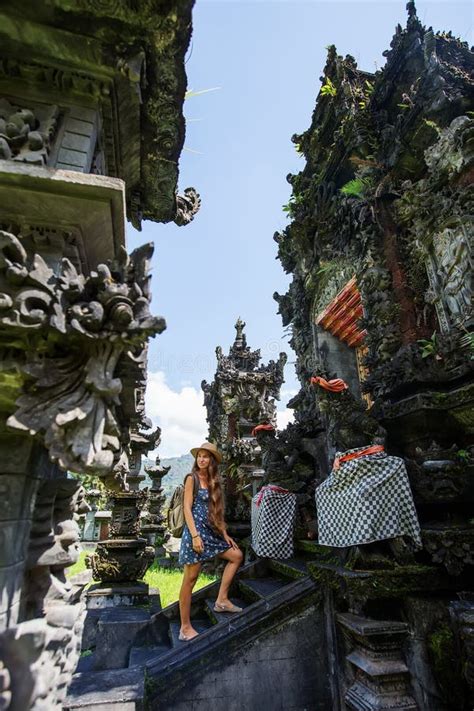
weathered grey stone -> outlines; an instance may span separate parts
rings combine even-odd
[[[64,231],[74,233],[81,258],[85,260],[87,270],[94,268],[96,264],[117,256],[119,250],[125,243],[125,187],[123,181],[112,177],[87,174],[66,170],[58,170],[0,160],[0,216],[3,223],[14,217],[14,205],[21,205],[23,215],[28,215],[28,222],[24,219],[23,230],[30,225],[50,225],[52,230],[62,226]]]
[[[98,621],[94,666],[96,670],[124,668],[128,666],[130,649],[134,644],[134,640],[139,631],[143,629],[150,620],[150,611],[133,608],[111,608],[103,611]]]
[[[112,671],[80,673],[74,676],[63,706],[63,711],[71,711],[76,708],[82,711],[142,711],[144,694],[144,679],[143,670],[137,669]]]
[[[217,705],[223,706],[230,711],[261,711],[266,708],[275,711],[286,711],[290,709],[313,711],[327,711],[332,708],[325,665],[325,648],[324,627],[321,609],[311,604],[305,611],[299,613],[289,620],[268,630],[234,654],[230,646],[224,654],[207,661],[205,667],[196,665],[196,671],[177,692],[171,683],[159,700],[159,711],[207,711]]]
[[[156,596],[158,592],[154,589],[150,589],[146,583],[134,582],[136,583],[119,583],[112,585],[97,583],[93,584],[87,591],[87,610],[111,608],[111,607],[142,606],[149,605],[151,601],[151,596]]]

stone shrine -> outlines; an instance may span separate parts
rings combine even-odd
[[[271,361],[266,365],[260,365],[260,350],[251,351],[247,344],[244,328],[246,324],[239,318],[235,325],[236,337],[228,356],[224,356],[220,346],[216,347],[217,367],[213,383],[201,382],[209,427],[209,440],[217,444],[224,457],[221,469],[225,480],[226,519],[229,523],[230,530],[247,530],[250,516],[249,502],[253,491],[252,479],[259,476],[258,472],[261,468],[261,451],[253,430],[259,425],[267,425],[273,430],[276,426],[276,404],[283,379],[283,369],[287,359],[285,354],[281,353],[278,361]]]

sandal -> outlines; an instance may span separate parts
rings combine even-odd
[[[239,613],[243,611],[243,608],[237,606],[232,603],[225,604],[221,603],[218,603],[216,600],[214,607],[214,611],[217,612],[222,612]]]
[[[196,637],[198,636],[198,634],[190,636],[188,636],[184,635],[180,630],[178,638],[180,642],[181,641],[190,641]]]

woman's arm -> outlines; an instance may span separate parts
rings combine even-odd
[[[192,512],[192,508],[194,501],[194,475],[188,475],[185,481],[183,507],[185,521],[192,537],[192,541],[193,549],[198,553],[202,553],[204,549],[203,543],[197,531]]]

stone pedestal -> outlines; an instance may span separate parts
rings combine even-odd
[[[150,615],[160,611],[162,606],[158,589],[151,588],[145,583],[137,582],[135,583],[119,583],[111,585],[104,583],[99,583],[91,586],[87,592],[86,599],[87,614],[82,639],[82,650],[88,650],[95,647],[99,659],[103,658],[102,646],[107,643],[101,640],[102,621],[110,620],[110,611],[117,611],[122,620],[132,623],[136,618],[135,611],[144,612],[149,620]],[[116,668],[100,666],[99,668]]]
[[[154,611],[161,609],[159,593],[158,589],[150,588],[147,584],[140,582],[134,583],[119,583],[111,585],[104,583],[98,583],[91,586],[87,592],[87,607],[88,611],[95,610],[103,610],[108,608],[115,607],[149,606],[154,608]]]

